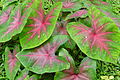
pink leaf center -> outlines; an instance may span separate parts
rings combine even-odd
[[[106,39],[108,38],[105,36],[114,32],[105,32],[104,29],[107,24],[108,24],[110,23],[106,23],[104,24],[99,26],[98,24],[99,24],[98,20],[100,19],[95,19],[93,15],[92,17],[92,27],[90,28],[86,26],[82,25],[78,26],[72,26],[74,27],[78,30],[80,30],[77,34],[77,35],[82,34],[86,35],[85,36],[84,41],[83,39],[83,43],[87,41],[89,42],[90,49],[94,48],[92,47],[94,46],[98,48],[100,48],[100,50],[104,50],[108,53],[110,53],[109,50],[108,44],[105,42],[109,42],[113,40]]]
[[[55,8],[51,11],[50,11],[48,15],[45,15],[44,13],[44,9],[43,11],[42,7],[40,7],[39,10],[36,11],[36,12],[38,15],[36,18],[34,17],[29,18],[31,19],[35,22],[34,23],[27,26],[32,27],[34,28],[28,32],[27,33],[27,34],[32,33],[32,34],[28,40],[32,39],[37,33],[38,37],[39,39],[40,37],[40,35],[42,31],[46,32],[48,26],[51,25],[51,24],[49,20],[55,16],[52,16],[53,13]],[[41,3],[41,5],[42,5],[42,4]]]
[[[49,44],[39,47],[41,48],[36,49],[36,51],[34,52],[29,53],[31,54],[25,55],[21,55],[23,56],[27,56],[34,61],[33,66],[38,65],[42,67],[45,67],[46,65],[53,66],[51,65],[55,63],[59,63],[64,62],[58,59],[57,60],[57,56],[55,56],[55,52],[60,44],[61,43],[58,43],[54,42],[53,44],[47,43]]]
[[[16,64],[17,60],[16,56],[15,56],[17,53],[15,49],[12,54],[10,51],[8,56],[9,58],[8,62],[10,71],[11,72],[12,72]]]
[[[68,0],[69,1],[64,1],[63,4],[63,8],[71,8],[76,4],[72,2]]]
[[[12,8],[10,6],[5,12],[4,11],[0,17],[0,25],[6,22],[9,18],[10,13]]]
[[[20,10],[17,10],[16,14],[13,18],[14,20],[11,24],[10,22],[10,26],[8,26],[8,28],[6,32],[4,32],[4,35],[2,37],[6,36],[7,34],[15,30],[16,28],[17,30],[22,23],[22,21],[21,23],[22,19],[21,15]]]

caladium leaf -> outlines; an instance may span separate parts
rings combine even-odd
[[[59,55],[66,57],[66,59],[70,62],[71,66],[70,69],[62,71],[63,72],[57,72],[54,78],[54,80],[96,80],[96,61],[93,60],[87,57],[83,59],[79,67],[77,68],[75,67],[74,62],[72,58],[65,49],[62,49],[60,54]]]
[[[50,39],[51,40],[37,48],[29,50],[24,50],[18,54],[17,53],[17,57],[23,65],[24,66],[31,71],[32,71],[36,73],[41,74],[48,72],[46,73],[60,71],[66,69],[70,68],[69,67],[69,63],[62,57],[58,56],[55,55],[55,53],[59,47],[61,45],[65,43],[68,39],[66,35],[59,35],[57,36],[56,36]]]
[[[66,60],[70,63],[71,67],[75,67],[75,65],[74,61],[72,57],[68,52],[66,49],[62,48],[59,52],[59,56],[62,56],[66,58]]]
[[[37,0],[35,0],[33,4],[33,9],[35,10],[33,10],[31,15],[30,18],[32,22],[26,26],[20,36],[20,42],[23,49],[27,49],[36,47],[40,45],[48,39],[49,39],[52,34],[55,27],[55,24],[59,15],[62,5],[61,3],[57,3],[53,5],[50,11],[46,16],[45,13],[41,6],[42,6],[42,2]],[[33,16],[33,14],[35,15],[37,16]],[[35,4],[35,8],[34,6]]]
[[[87,10],[83,10],[85,9],[77,11],[74,13],[72,13],[67,16],[65,20],[72,19],[70,18],[75,18],[82,17],[82,16],[87,14]]]
[[[8,47],[6,47],[5,52],[5,68],[7,76],[10,80],[14,80],[15,77],[17,72],[18,71],[20,67],[20,63],[17,59],[15,55],[20,51],[18,45],[13,51],[12,53]]]
[[[73,40],[74,40],[82,51],[83,52],[88,56],[92,58],[104,61],[110,62],[116,64],[117,64],[118,59],[120,54],[119,55],[120,51],[120,47],[119,49],[120,43],[120,39],[118,38],[120,35],[119,30],[112,20],[109,18],[104,15],[106,14],[101,13],[98,9],[93,6],[88,10],[90,11],[88,11],[90,16],[89,16],[91,20],[91,27],[89,26],[87,26],[81,23],[70,23],[67,27],[68,32]]]
[[[12,37],[21,32],[25,25],[27,21],[28,16],[29,17],[31,10],[31,8],[29,8],[26,10],[24,10],[24,9],[26,5],[29,1],[25,1],[24,3],[18,5],[18,7],[17,5],[13,11],[12,9],[10,16],[8,20],[6,19],[7,21],[8,22],[4,21],[5,23],[2,25],[0,25],[0,29],[1,27],[0,32],[0,42],[5,42],[11,39]],[[1,19],[3,19],[7,17],[5,15],[4,18]]]
[[[29,71],[25,69],[24,70],[23,69],[19,75],[18,73],[19,77],[18,75],[15,80],[29,80],[29,76],[28,73]]]
[[[115,14],[117,13],[113,12],[113,6],[107,2],[105,2],[101,0],[92,0],[91,3],[92,3],[101,11],[109,17],[115,22],[118,27],[120,27],[120,14]]]
[[[81,3],[81,1],[77,0],[56,0],[54,1],[58,1],[62,2],[62,6],[63,4],[62,9],[64,12],[79,10],[82,6]]]
[[[0,17],[0,26],[6,22],[8,21],[11,11],[13,7],[13,6],[13,5],[6,8],[3,10],[2,11],[0,14],[1,14]]]
[[[97,7],[97,8],[109,17],[115,22],[118,27],[120,27],[120,14],[115,14],[113,11],[113,9],[111,5],[109,4],[110,5],[98,6]]]
[[[102,8],[99,8],[102,12],[112,19],[119,28],[120,26],[120,15],[118,14],[117,16],[114,12],[110,11],[113,9],[110,10],[111,7],[109,6],[110,7],[106,9]]]

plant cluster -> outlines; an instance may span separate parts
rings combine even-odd
[[[98,80],[102,79],[109,80],[113,79],[114,80],[119,80],[120,75],[120,31],[119,27],[120,27],[119,1],[99,0],[1,0],[0,3],[0,80]],[[116,7],[115,4],[119,4]]]

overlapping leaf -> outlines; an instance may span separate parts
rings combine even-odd
[[[81,7],[81,2],[78,0],[54,0],[56,1],[60,1],[64,3],[62,3],[63,7],[62,5],[62,10],[66,12],[71,11],[79,10]]]
[[[79,67],[77,69],[75,66],[74,61],[67,51],[64,49],[62,49],[59,55],[62,56],[66,57],[66,58],[71,65],[70,69],[62,71],[63,72],[57,72],[55,76],[54,80],[96,80],[96,74],[95,76],[96,72],[96,62],[95,61],[90,59],[87,57],[83,59]]]
[[[63,4],[59,3],[54,4],[49,12],[49,14],[48,12],[46,16],[44,9],[40,6],[42,6],[42,4],[41,0],[40,1],[36,0],[35,0],[33,4],[33,10],[31,15],[30,18],[31,19],[28,25],[26,26],[21,34],[20,39],[21,44],[23,48],[23,49],[27,49],[36,47],[40,45],[48,39],[49,39],[49,38],[53,32],[53,31],[55,27],[56,22],[60,12],[62,5]],[[33,15],[34,13],[34,17]]]
[[[118,27],[120,27],[120,14],[115,14],[112,9],[113,9],[111,5],[106,5],[102,6],[97,6],[100,11],[101,11],[113,20]]]
[[[93,6],[89,9],[89,13],[91,21],[91,27],[89,26],[87,26],[81,23],[70,23],[67,28],[68,32],[73,40],[74,40],[82,51],[88,56],[92,58],[97,59],[104,61],[110,62],[116,64],[117,64],[118,59],[120,54],[120,47],[119,49],[120,43],[120,39],[118,38],[120,35],[119,30],[112,20],[109,18],[104,15],[106,14],[101,13],[98,9]]]
[[[42,74],[48,72],[53,72],[60,71],[66,69],[70,68],[69,67],[69,63],[62,57],[58,56],[55,55],[55,53],[59,47],[59,46],[63,44],[68,40],[67,36],[66,36],[58,35],[60,36],[56,36],[50,39],[51,40],[37,48],[29,50],[24,50],[17,55],[17,57],[24,66],[31,71],[36,72],[34,73]]]
[[[29,80],[29,76],[28,73],[29,71],[25,69],[23,70],[22,70],[20,74],[17,76],[15,80]]]
[[[18,45],[13,51],[12,53],[7,46],[7,49],[6,47],[5,54],[5,68],[7,76],[10,80],[14,80],[15,76],[16,76],[17,72],[18,71],[20,67],[20,63],[17,59],[15,55],[19,52],[19,50]]]
[[[10,6],[4,9],[0,14],[0,25],[1,25],[8,21],[11,11],[13,7],[13,6],[14,5]]]
[[[0,32],[0,42],[5,42],[11,39],[12,37],[21,32],[25,25],[27,21],[28,16],[29,17],[31,10],[30,8],[29,8],[25,10],[24,10],[26,7],[26,5],[29,1],[30,0],[23,2],[25,3],[20,4],[14,8],[15,9],[11,11],[11,15],[10,12],[9,12],[11,8],[12,7],[9,7],[7,13],[6,11],[4,12],[3,13],[0,20],[1,21],[0,24],[1,22],[0,29],[1,27]]]
[[[120,14],[115,14],[117,13],[113,12],[113,6],[108,2],[107,2],[100,0],[90,0],[91,2],[92,3],[101,11],[109,17],[115,22],[118,27],[120,27]]]
[[[74,13],[72,13],[67,16],[65,20],[73,18],[83,17],[82,16],[87,14],[87,10],[83,10],[85,9],[77,11]],[[85,15],[85,17],[86,17],[86,16]]]

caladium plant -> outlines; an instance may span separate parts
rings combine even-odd
[[[119,28],[120,24],[119,9],[119,3],[117,0],[113,5],[113,0],[109,1],[110,0],[0,0],[0,80],[6,79],[13,80],[97,80],[97,79],[101,80],[101,75],[106,71],[104,75],[110,75],[114,73],[114,79],[117,80],[117,74],[119,78],[118,70],[118,66],[120,63],[120,30]],[[115,70],[109,72],[107,70]],[[17,47],[16,44],[20,44]],[[107,68],[110,64],[109,69]]]
[[[59,47],[61,45],[65,43],[68,39],[66,35],[65,36],[63,35],[58,35],[60,36],[56,36],[50,39],[51,40],[46,43],[42,45],[37,48],[36,48],[29,50],[24,50],[18,54],[17,53],[17,57],[24,66],[31,71],[36,72],[34,73],[42,74],[48,72],[53,72],[60,71],[66,69],[70,68],[69,67],[69,64],[63,57],[57,56],[56,57],[55,53]]]
[[[70,23],[67,27],[68,32],[72,38],[77,44],[82,51],[88,56],[92,58],[101,60],[109,62],[116,64],[117,64],[119,57],[119,55],[120,51],[119,53],[120,48],[118,46],[120,45],[119,40],[120,42],[120,39],[117,38],[120,36],[119,30],[112,20],[111,19],[107,17],[96,8],[93,5],[89,10],[88,12],[90,16],[89,16],[91,21],[91,25],[87,26],[81,23]],[[114,35],[114,37],[110,37],[112,36]]]
[[[21,32],[25,25],[27,21],[28,16],[29,17],[31,10],[30,8],[29,8],[24,11],[25,5],[30,1],[26,1],[22,4],[19,3],[18,6],[16,6],[11,12],[11,6],[8,6],[8,10],[4,12],[3,13],[1,16],[0,22],[1,20],[0,24],[1,22],[0,29],[1,27],[0,31],[0,35],[1,39],[0,37],[0,42],[5,42],[11,39],[12,37]]]
[[[46,13],[48,14],[46,15],[44,10],[42,6],[41,8],[42,4],[42,0],[38,1],[39,0],[35,0],[33,4],[33,5],[32,9],[33,8],[30,18],[32,20],[31,24],[29,24],[26,26],[21,34],[20,39],[21,44],[23,49],[28,49],[36,47],[40,45],[48,39],[49,39],[52,34],[55,27],[55,24],[59,15],[62,5],[63,4],[59,3],[54,4],[49,12],[50,13]],[[34,13],[34,17],[33,15]],[[37,6],[34,6],[35,5]],[[26,36],[23,36],[24,35]]]
[[[96,61],[91,59],[87,57],[83,59],[79,67],[77,67],[79,68],[75,67],[75,65],[74,61],[70,55],[65,49],[61,49],[60,54],[58,55],[62,56],[66,57],[66,58],[70,64],[70,69],[62,71],[63,72],[57,72],[54,78],[54,80],[96,80],[96,75],[95,77],[96,71]]]
[[[20,51],[18,46],[17,45],[13,51],[12,53],[8,47],[6,47],[5,51],[4,55],[5,53],[5,68],[7,76],[10,80],[14,80],[15,77],[20,67],[20,63],[16,57],[15,55]]]

